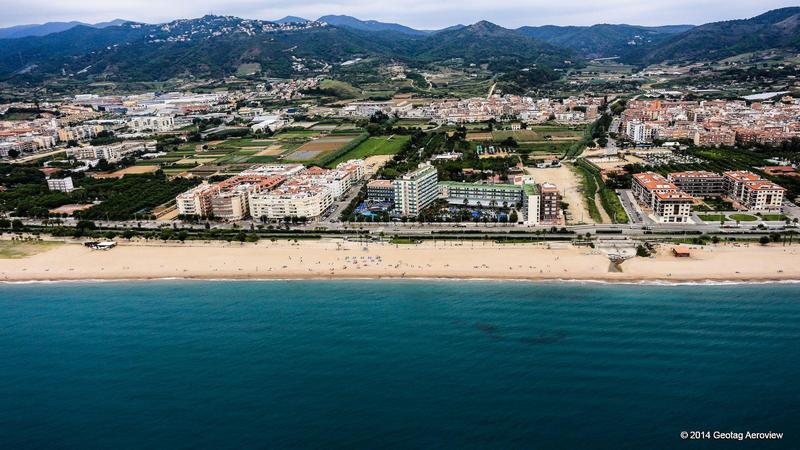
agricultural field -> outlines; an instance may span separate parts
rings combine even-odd
[[[532,126],[528,129],[518,130],[472,131],[467,133],[467,140],[471,141],[473,149],[479,144],[483,146],[500,144],[508,138],[512,138],[519,144],[516,153],[529,155],[536,158],[559,157],[565,155],[571,147],[582,139],[584,131],[581,127],[574,128],[566,126],[548,124]]]
[[[352,135],[344,134],[342,135],[330,135],[322,137],[318,139],[308,141],[294,151],[286,155],[285,158],[287,161],[300,162],[308,162],[316,160],[325,155],[338,150],[358,137],[358,135]]]
[[[405,119],[400,119],[392,125],[396,127],[415,128],[420,128],[424,130],[434,128],[436,125],[429,122],[429,121],[425,120]]]
[[[410,136],[402,135],[396,135],[388,137],[371,137],[366,140],[351,150],[331,162],[328,166],[333,167],[339,163],[352,159],[365,159],[372,156],[381,155],[393,155],[400,151],[405,144],[410,140]]]

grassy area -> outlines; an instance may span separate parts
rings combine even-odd
[[[413,239],[411,238],[393,237],[390,242],[391,244],[410,245],[414,245],[419,244],[422,242],[419,240]]]
[[[785,215],[781,214],[760,214],[761,219],[767,221],[784,221],[788,218]]]
[[[398,153],[406,143],[410,140],[410,136],[400,135],[394,135],[389,138],[385,137],[371,137],[366,140],[351,150],[331,162],[328,166],[333,167],[342,162],[352,159],[364,159],[371,156],[382,155],[392,155]]]
[[[740,222],[751,222],[759,220],[758,217],[750,215],[744,214],[732,214],[728,217],[732,220]]]
[[[61,245],[61,243],[48,241],[0,241],[0,259],[18,259],[27,257],[44,252]]]
[[[723,214],[709,214],[705,215],[699,215],[700,219],[706,222],[718,222],[727,220],[727,217]]]
[[[261,63],[246,63],[240,65],[237,69],[236,76],[248,76],[258,74],[261,70]]]
[[[357,98],[362,95],[361,91],[356,88],[352,85],[346,82],[334,80],[323,80],[318,88],[327,94],[343,99]]]
[[[583,166],[574,165],[571,166],[580,179],[581,191],[584,197],[584,202],[590,216],[596,223],[603,223],[602,217],[598,209],[595,201],[595,197],[598,187],[596,180],[592,173]]]
[[[614,223],[628,223],[629,219],[626,212],[614,190],[606,187],[601,178],[599,168],[582,158],[577,161],[576,166],[593,178],[593,183],[599,191],[601,204],[603,208]],[[588,195],[584,193],[586,197],[588,202]],[[594,197],[591,203],[594,203]]]

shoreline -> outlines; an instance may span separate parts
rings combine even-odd
[[[692,247],[690,258],[674,258],[671,253],[672,245],[662,245],[654,257],[629,259],[621,265],[622,271],[611,270],[612,262],[599,250],[562,243],[538,244],[498,244],[490,242],[427,242],[415,245],[402,245],[383,243],[358,243],[334,239],[314,241],[280,241],[251,244],[208,242],[175,243],[123,242],[116,248],[106,251],[91,250],[77,243],[48,246],[42,252],[20,258],[0,259],[0,283],[33,283],[183,280],[223,281],[252,280],[257,281],[314,280],[319,281],[342,280],[446,280],[635,284],[712,284],[800,282],[800,246],[765,246],[744,244]]]
[[[527,278],[429,277],[408,277],[404,278],[394,277],[299,277],[254,278],[246,276],[239,278],[187,277],[109,278],[79,278],[43,279],[0,280],[0,285],[53,284],[96,284],[120,282],[125,283],[154,282],[262,282],[283,282],[322,281],[329,282],[384,281],[411,282],[415,281],[426,282],[480,282],[484,283],[499,282],[525,283],[532,284],[588,284],[611,285],[650,286],[723,286],[746,285],[777,285],[800,284],[800,279],[773,279],[769,278],[743,279],[644,279],[640,280],[628,279],[611,280],[607,279],[585,279],[565,278],[561,279]]]

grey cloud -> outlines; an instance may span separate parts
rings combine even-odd
[[[559,2],[548,0],[405,0],[401,1],[347,0],[227,0],[171,0],[166,2],[162,0],[81,0],[65,2],[61,0],[0,0],[0,26],[67,20],[94,22],[120,18],[153,23],[167,21],[178,18],[191,18],[210,13],[269,20],[288,15],[295,15],[313,19],[326,14],[348,14],[359,18],[396,22],[419,28],[438,28],[459,23],[471,23],[484,19],[509,27],[550,24],[563,25],[586,25],[598,23],[628,23],[648,25],[687,23],[698,24],[713,21],[749,17],[778,7],[793,6],[790,1],[764,0],[757,2],[750,0],[674,0],[667,2],[659,2],[636,0],[566,0]]]

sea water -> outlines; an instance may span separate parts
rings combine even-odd
[[[139,282],[0,284],[0,448],[348,448],[561,448],[565,449],[768,448],[800,448],[800,284],[654,285],[461,281],[145,281]],[[684,442],[680,432],[782,432],[782,441]]]

